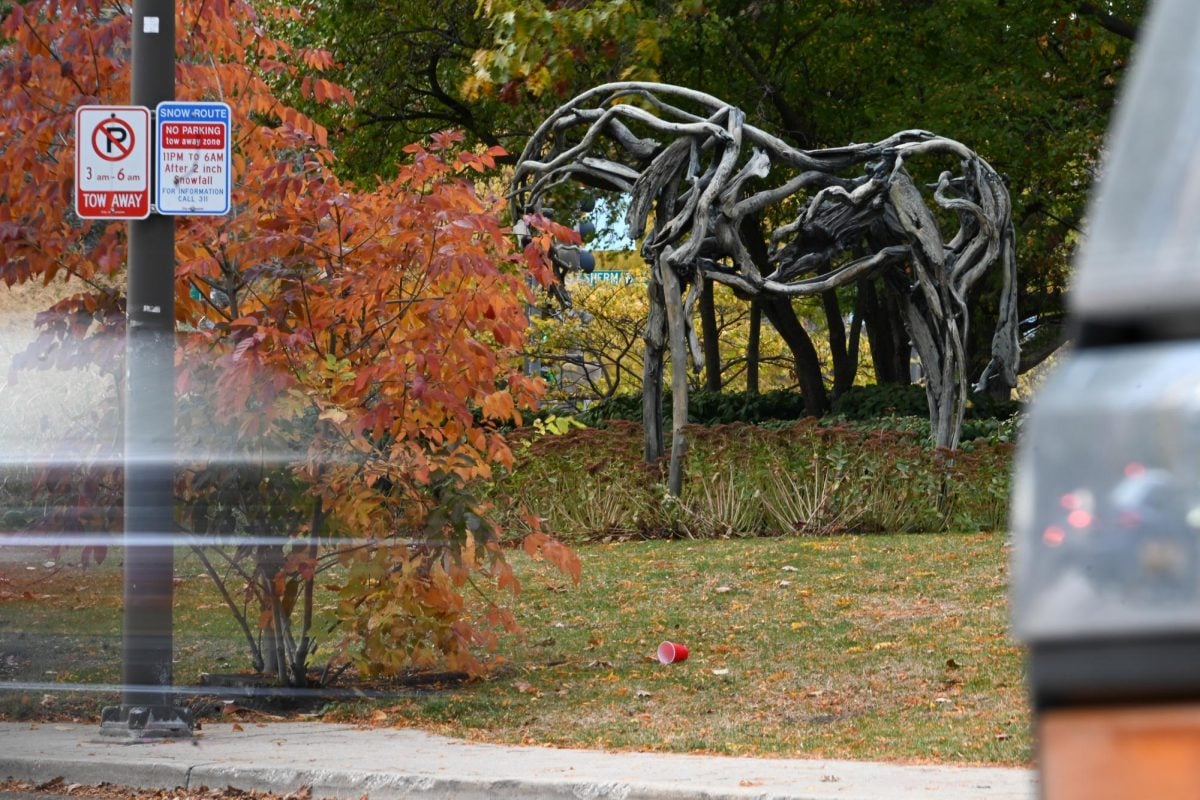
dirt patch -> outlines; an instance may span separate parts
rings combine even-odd
[[[185,789],[181,787],[165,790],[125,787],[107,784],[93,786],[67,783],[60,777],[40,784],[23,781],[0,781],[0,794],[14,793],[21,794],[44,794],[50,800],[67,796],[86,798],[100,798],[104,800],[125,800],[132,798],[151,800],[311,800],[311,789],[307,787],[285,795],[253,790],[245,790],[229,787],[222,789],[211,789],[204,787]]]

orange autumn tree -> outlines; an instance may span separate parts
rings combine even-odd
[[[187,532],[250,537],[220,548],[200,539],[196,552],[241,626],[255,666],[293,685],[313,681],[314,595],[323,587],[338,594],[337,611],[349,655],[364,673],[384,675],[439,665],[472,673],[483,669],[478,654],[516,621],[493,592],[469,602],[462,588],[518,589],[496,529],[472,488],[513,459],[501,429],[536,404],[542,386],[520,369],[530,281],[549,274],[536,249],[518,254],[492,200],[477,193],[471,178],[492,169],[497,151],[464,152],[453,133],[410,147],[395,179],[362,189],[339,180],[325,129],[283,99],[289,92],[317,105],[352,103],[351,93],[321,76],[333,63],[322,50],[295,48],[271,33],[303,22],[291,6],[229,0],[178,0],[177,93],[179,100],[223,100],[232,106],[235,186],[231,213],[224,217],[179,217],[175,230],[179,449],[192,460],[178,469],[179,524]],[[108,354],[102,367],[120,372],[110,341],[123,335],[125,224],[80,220],[72,211],[73,113],[80,104],[128,102],[130,20],[125,6],[92,0],[29,0],[0,12],[0,274],[6,284],[61,281],[79,290],[41,316],[41,351],[65,362]],[[522,544],[579,578],[578,558],[540,530],[532,516]]]

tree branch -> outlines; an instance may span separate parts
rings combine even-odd
[[[1093,3],[1084,1],[1080,3],[1077,14],[1094,18],[1100,26],[1114,34],[1131,41],[1136,41],[1139,30],[1139,26],[1104,10]]]

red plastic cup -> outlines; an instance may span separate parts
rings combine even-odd
[[[679,663],[684,661],[688,658],[689,652],[687,647],[682,644],[665,641],[659,645],[657,652],[658,660],[663,664]]]

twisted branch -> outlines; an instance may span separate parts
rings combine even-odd
[[[626,221],[634,238],[643,238],[642,255],[656,271],[650,297],[663,303],[659,286],[670,269],[669,293],[683,312],[684,335],[698,365],[700,358],[690,313],[702,276],[721,282],[750,297],[814,296],[878,273],[900,293],[906,327],[925,367],[932,424],[938,445],[956,447],[966,396],[965,369],[969,292],[994,263],[1003,271],[1003,289],[990,362],[977,386],[1014,385],[1018,360],[1014,239],[1010,200],[1001,176],[964,144],[919,129],[901,131],[881,141],[814,150],[799,150],[747,122],[742,111],[706,93],[666,84],[627,81],[597,86],[565,104],[548,117],[531,137],[517,162],[510,196],[516,217],[544,212],[555,189],[572,180],[632,195]],[[791,219],[771,234],[767,261],[774,270],[764,278],[742,236],[743,222],[781,205]],[[930,159],[955,161],[959,171],[943,170],[932,188],[932,204],[959,222],[948,242],[928,199],[910,175],[907,164]],[[666,330],[647,330],[647,344],[661,353],[667,342]],[[868,241],[876,251],[859,256]],[[652,312],[656,327],[667,319]]]

